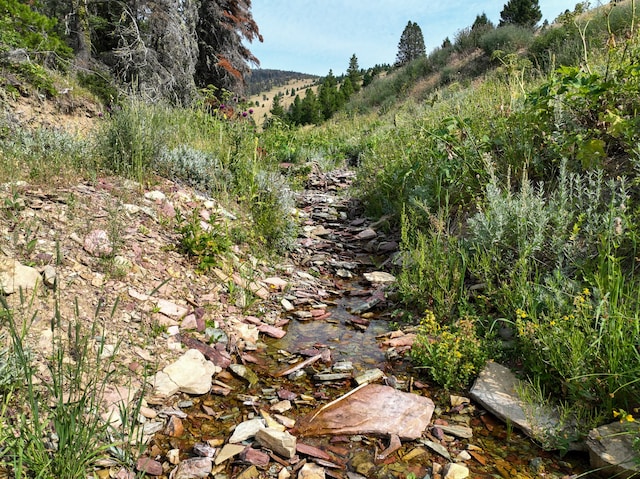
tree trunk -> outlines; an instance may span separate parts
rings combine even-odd
[[[76,62],[78,66],[86,68],[89,67],[91,56],[91,42],[88,7],[88,0],[73,0],[73,6],[75,21],[76,51]]]

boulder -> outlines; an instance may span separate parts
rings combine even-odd
[[[586,447],[588,451],[591,465],[602,478],[614,477],[624,479],[637,476],[640,472],[640,465],[637,452],[632,445],[633,441],[640,433],[640,425],[634,422],[616,422],[593,429],[589,432],[586,442]]]
[[[519,394],[519,381],[513,373],[507,368],[494,362],[488,362],[476,380],[470,392],[472,398],[497,417],[506,422],[511,422],[525,433],[537,441],[547,449],[584,450],[584,445],[578,441],[578,432],[574,424],[565,424],[560,420],[560,416],[556,410],[547,406],[532,404],[522,399]]]

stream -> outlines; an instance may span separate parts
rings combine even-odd
[[[384,297],[385,284],[365,280],[362,273],[382,270],[397,250],[398,238],[386,236],[365,218],[361,218],[352,201],[344,195],[354,176],[347,169],[328,173],[313,172],[307,189],[298,195],[298,208],[305,216],[299,247],[292,257],[293,267],[287,265],[291,287],[283,290],[279,299],[294,306],[287,316],[286,335],[279,339],[262,337],[256,349],[241,357],[241,361],[257,378],[252,381],[225,370],[214,378],[227,388],[213,388],[211,393],[200,397],[181,395],[172,407],[183,412],[185,434],[175,437],[165,431],[155,434],[150,444],[152,455],[166,459],[177,449],[179,457],[170,463],[193,457],[195,449],[223,447],[238,424],[274,411],[294,421],[343,396],[355,387],[354,378],[365,373],[378,370],[382,372],[377,383],[431,398],[436,403],[432,421],[419,440],[404,441],[386,456],[380,454],[392,445],[389,437],[362,434],[298,437],[298,453],[292,458],[283,458],[248,439],[241,444],[254,447],[214,466],[211,476],[220,479],[285,478],[290,477],[305,479],[325,477],[343,479],[379,478],[434,479],[445,477],[500,478],[572,478],[588,469],[588,459],[585,454],[573,453],[563,457],[540,449],[529,439],[469,401],[436,388],[402,356],[407,348],[383,346],[390,333],[391,313]],[[438,425],[457,425],[473,431],[471,438],[443,434]],[[453,461],[467,469],[469,475],[443,475],[443,467]],[[306,366],[286,374],[280,374],[300,362],[322,356]],[[315,464],[315,475],[309,475],[306,464]],[[204,476],[171,474],[173,479]]]

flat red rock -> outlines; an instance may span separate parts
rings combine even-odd
[[[296,427],[294,433],[300,436],[368,434],[389,435],[395,434],[401,439],[414,440],[420,437],[430,422],[434,409],[434,404],[432,400],[426,397],[411,393],[405,393],[388,386],[376,384],[370,384],[361,388],[330,405],[308,415],[302,419]]]

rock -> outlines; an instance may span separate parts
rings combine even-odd
[[[365,279],[371,283],[380,284],[386,284],[396,282],[396,277],[388,273],[379,271],[374,271],[376,272],[364,273]]]
[[[461,451],[455,458],[455,462],[465,462],[471,459],[472,457],[470,453],[466,451]]]
[[[234,444],[242,442],[246,440],[254,437],[258,430],[263,429],[266,427],[264,420],[261,418],[255,418],[250,420],[242,422],[236,426],[231,437],[230,437],[228,441],[230,444]]]
[[[196,458],[192,458],[182,461],[170,475],[170,479],[192,479],[208,477],[212,469],[212,460],[207,457],[200,457]]]
[[[454,425],[437,425],[444,433],[461,438],[471,438],[473,435],[473,431],[470,427]]]
[[[195,349],[190,349],[175,362],[165,367],[163,370],[178,387],[180,391],[189,394],[205,394],[210,390],[213,373],[221,372],[219,368],[205,358],[201,352]]]
[[[423,439],[420,442],[435,452],[439,454],[448,460],[451,460],[451,457],[448,451],[445,447],[438,443],[429,440]]]
[[[384,374],[383,371],[377,368],[375,368],[366,371],[359,375],[354,378],[356,383],[360,385],[373,382],[378,380],[384,378]]]
[[[181,437],[184,433],[184,427],[181,419],[175,416],[171,416],[168,421],[164,431],[164,434],[171,437]]]
[[[240,364],[230,364],[229,368],[233,373],[247,381],[252,386],[258,382],[259,380],[256,374],[250,369],[244,365]]]
[[[313,376],[314,380],[319,381],[337,381],[347,379],[351,379],[352,375],[351,371],[346,373],[318,373]]]
[[[296,449],[298,453],[317,458],[325,461],[329,461],[333,458],[326,452],[316,447],[309,445],[303,443],[297,442]]]
[[[291,477],[291,473],[289,471],[286,467],[282,467],[278,474],[278,479],[288,479]]]
[[[355,235],[355,239],[364,241],[372,239],[377,237],[377,235],[376,231],[371,228],[368,228]]]
[[[235,475],[235,479],[258,479],[262,476],[255,465],[251,465],[251,466],[242,471],[241,473],[236,476]]]
[[[52,288],[55,286],[57,275],[56,269],[50,265],[46,265],[43,269],[42,274],[44,282],[47,287]]]
[[[369,384],[361,387],[301,419],[296,429],[296,433],[302,436],[309,436],[329,434],[337,435],[346,434],[363,434],[398,435],[400,439],[414,440],[420,437],[430,422],[435,406],[431,399],[411,393],[405,393],[388,386],[376,384]]]
[[[285,431],[281,431],[270,428],[264,428],[266,429],[261,429],[256,433],[255,438],[259,444],[288,459],[292,458],[296,452],[296,437]]]
[[[177,393],[181,389],[169,376],[169,375],[162,371],[158,371],[155,375],[152,381],[153,393],[158,396],[163,397],[169,397]]]
[[[289,283],[285,280],[282,279],[278,277],[270,277],[262,280],[262,282],[266,284],[272,289],[279,290],[281,291],[285,289]]]
[[[84,238],[83,245],[85,251],[94,256],[99,257],[110,256],[113,252],[113,245],[106,230],[97,229],[92,231]]]
[[[283,413],[291,409],[292,407],[291,401],[287,399],[285,399],[273,404],[270,406],[270,410],[276,413]]]
[[[167,316],[181,318],[185,316],[188,311],[186,307],[179,305],[167,300],[161,299],[155,300],[156,304],[156,308],[158,308],[159,312]]]
[[[241,453],[245,448],[245,446],[237,444],[225,444],[219,452],[214,461],[215,465],[218,465],[235,456]]]
[[[41,279],[39,272],[34,268],[23,265],[17,261],[6,257],[0,257],[0,293],[8,295],[21,290],[34,290]]]
[[[243,451],[240,456],[243,461],[261,468],[266,468],[270,462],[270,458],[268,454],[260,450],[255,449],[251,447],[246,447]]]
[[[163,192],[156,190],[152,191],[150,191],[144,194],[144,197],[149,200],[154,201],[161,201],[166,199],[166,195]]]
[[[443,467],[442,475],[443,479],[463,479],[469,477],[469,469],[465,466],[455,463],[450,463]]]
[[[216,448],[205,442],[199,442],[194,444],[193,451],[197,456],[213,458],[217,450]]]
[[[175,448],[177,449],[172,449],[168,451],[167,451],[166,455],[167,459],[172,465],[176,465],[180,463],[180,459],[179,457],[180,453],[180,449]]]
[[[561,424],[559,414],[553,409],[539,405],[532,405],[522,400],[518,394],[519,381],[509,369],[494,362],[488,362],[476,380],[470,392],[471,397],[496,416],[507,422],[509,421],[521,429],[528,435],[543,444],[546,448],[551,449],[568,446],[569,450],[583,450],[583,445],[577,442],[578,436],[575,426]]]
[[[288,312],[293,311],[295,308],[291,302],[285,298],[284,298],[282,299],[281,300],[281,304],[284,310]]]
[[[625,479],[636,476],[640,470],[640,466],[637,461],[638,455],[632,444],[640,432],[640,425],[634,422],[630,423],[615,422],[591,430],[586,440],[586,447],[589,453],[591,467],[599,471],[600,477],[612,477]]]
[[[325,472],[324,468],[314,463],[305,463],[301,469],[299,470],[297,478],[300,479],[325,479]]]
[[[152,459],[148,457],[140,457],[136,463],[136,470],[152,476],[159,476],[163,474],[163,469],[161,463]]]

